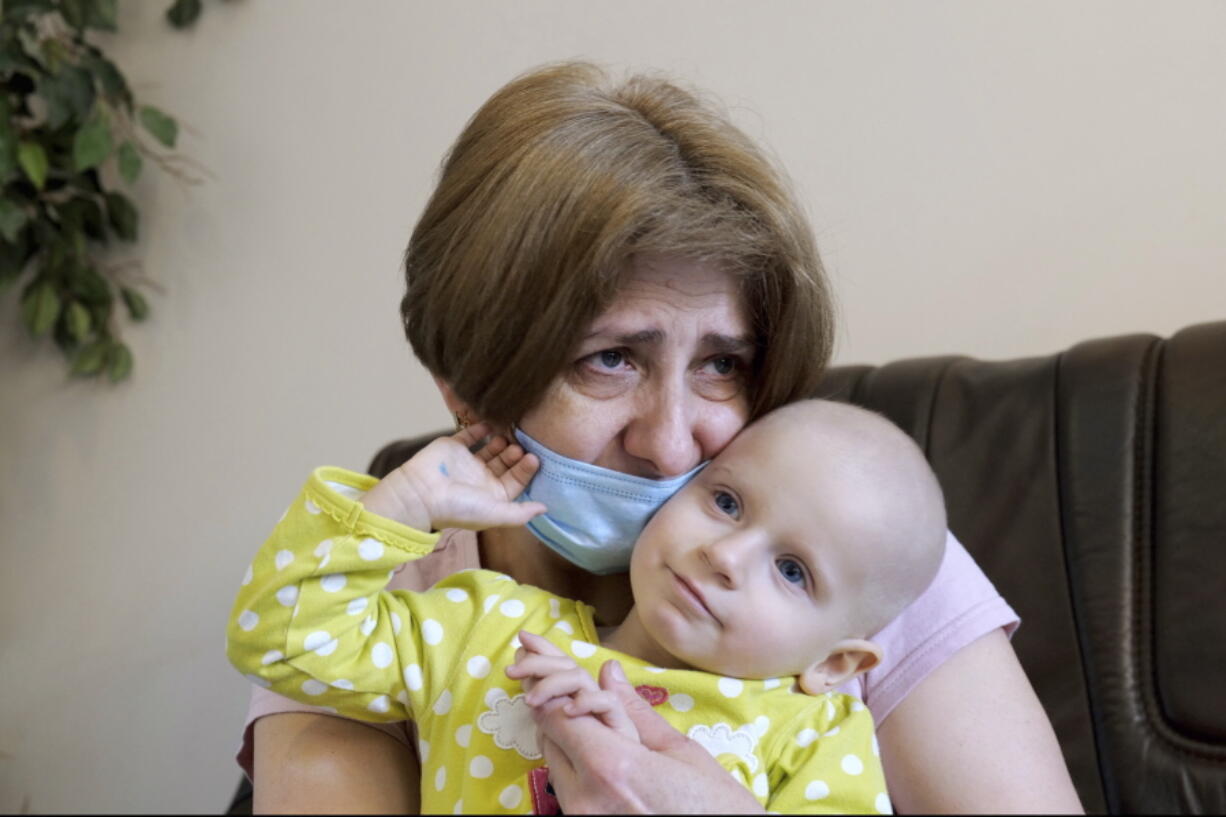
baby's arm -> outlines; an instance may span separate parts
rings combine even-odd
[[[227,652],[234,665],[256,683],[303,702],[334,707],[344,715],[370,720],[404,720],[430,693],[433,666],[421,661],[423,642],[431,643],[432,605],[439,605],[439,594],[392,593],[383,590],[397,565],[429,553],[439,537],[402,524],[409,519],[424,530],[454,524],[479,529],[500,524],[519,524],[539,511],[539,503],[512,503],[535,469],[536,461],[497,438],[475,455],[468,451],[485,429],[477,426],[433,443],[398,470],[400,481],[380,491],[373,478],[337,469],[318,469],[254,560],[236,601],[227,636]],[[445,649],[464,640],[452,638],[430,650],[431,664],[446,664]],[[393,499],[400,522],[374,513],[366,504],[387,508]],[[352,496],[368,491],[361,503]],[[452,617],[460,611],[448,602]]]
[[[782,732],[776,739],[762,780],[753,782],[751,789],[768,811],[781,814],[820,813],[831,814],[890,813],[891,809],[870,712],[860,702],[848,696],[836,694],[821,696],[813,716],[795,724],[781,725]]]
[[[638,732],[617,696],[602,689],[593,677],[564,653],[543,637],[522,630],[519,635],[521,646],[516,657],[516,662],[505,670],[509,678],[520,680],[525,691],[524,700],[536,711],[547,711],[559,706],[570,717],[590,716],[635,742],[639,742]]]

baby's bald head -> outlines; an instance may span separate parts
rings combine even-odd
[[[847,404],[821,400],[805,400],[779,408],[747,427],[728,450],[747,444],[787,474],[790,482],[797,486],[813,485],[817,492],[810,501],[837,508],[837,532],[831,543],[851,551],[852,578],[861,590],[851,624],[857,631],[848,635],[865,638],[883,627],[924,591],[934,577],[942,559],[946,537],[946,518],[941,487],[921,451],[911,438],[883,416]],[[830,515],[821,517],[829,525]]]

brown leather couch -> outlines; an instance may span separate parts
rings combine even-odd
[[[1092,813],[1220,813],[1226,811],[1226,321],[1189,327],[1167,339],[1141,334],[1083,342],[1059,354],[1000,362],[952,356],[905,360],[881,366],[844,366],[831,369],[819,394],[881,411],[913,436],[923,448],[944,486],[952,528],[1024,620],[1012,642],[1055,727],[1083,804]],[[391,443],[375,456],[370,472],[381,477],[435,435]]]

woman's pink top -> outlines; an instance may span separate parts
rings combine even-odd
[[[871,639],[882,647],[884,659],[878,666],[840,688],[864,701],[879,725],[911,690],[937,667],[963,647],[1001,626],[1011,636],[1020,620],[958,540],[949,533],[942,565],[929,588],[893,621]],[[434,553],[401,567],[389,584],[390,589],[425,590],[442,578],[461,569],[479,567],[476,533],[464,530],[448,530],[440,540]],[[312,706],[304,705],[254,686],[237,760],[248,776],[253,776],[253,724],[261,716],[284,712],[308,712],[335,714]],[[411,723],[387,724],[367,723],[372,728],[381,730],[408,745],[412,745]]]

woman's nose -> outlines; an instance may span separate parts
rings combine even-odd
[[[689,471],[703,460],[703,452],[697,438],[697,421],[695,409],[690,403],[694,398],[673,388],[661,388],[644,400],[637,414],[627,426],[623,444],[628,454],[649,464],[660,478],[676,476]]]

